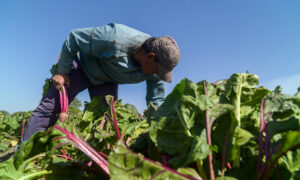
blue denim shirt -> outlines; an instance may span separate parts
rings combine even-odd
[[[151,36],[137,30],[121,24],[110,23],[110,24],[100,27],[76,29],[71,31],[64,43],[62,49],[61,56],[58,67],[58,72],[61,74],[68,74],[73,60],[77,56],[82,67],[92,84],[99,85],[107,82],[111,82],[121,84],[139,83],[145,81],[147,86],[147,93],[146,98],[147,104],[151,102],[156,106],[158,106],[163,102],[165,95],[165,82],[160,79],[157,75],[147,75],[142,72],[141,68],[132,57],[133,50],[140,45]]]

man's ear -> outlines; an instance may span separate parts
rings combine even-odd
[[[150,58],[154,58],[155,57],[155,53],[151,52],[147,54],[147,57]]]

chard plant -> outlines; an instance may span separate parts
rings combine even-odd
[[[62,123],[64,124],[64,123],[68,117],[68,107],[69,105],[68,98],[66,89],[63,85],[60,91],[59,90],[60,103],[61,107],[61,111],[59,115],[59,117]]]
[[[58,179],[56,177],[84,179],[88,178],[107,179],[212,179],[220,180],[249,179],[300,179],[300,92],[292,96],[281,93],[280,88],[271,91],[259,85],[257,76],[247,73],[242,74],[234,74],[229,78],[213,83],[202,81],[195,83],[187,79],[183,79],[166,98],[164,103],[156,109],[150,105],[144,116],[138,113],[134,106],[127,104],[122,104],[121,100],[114,100],[111,96],[106,97],[107,103],[102,102],[102,97],[95,97],[91,102],[86,104],[84,111],[80,116],[71,118],[67,121],[58,121],[54,128],[44,132],[38,132],[22,145],[7,167],[4,163],[0,163],[0,179],[4,177],[5,172],[18,173],[26,171],[27,175],[33,174],[38,170],[45,173],[32,178]],[[60,92],[62,112],[68,112],[67,92],[63,88]],[[27,160],[40,155],[44,156],[31,161]],[[36,167],[32,171],[23,167]]]

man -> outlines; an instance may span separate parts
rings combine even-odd
[[[58,118],[58,114],[60,113],[59,96],[58,90],[61,86],[66,85],[68,94],[69,102],[73,100],[77,94],[88,88],[89,94],[91,99],[95,96],[113,95],[117,100],[118,94],[118,84],[123,84],[138,83],[146,80],[147,88],[147,92],[146,99],[147,103],[152,102],[155,106],[159,106],[163,102],[165,94],[165,86],[164,82],[171,82],[172,78],[172,69],[178,64],[180,57],[180,52],[175,40],[168,36],[156,38],[127,26],[119,24],[112,23],[101,27],[78,29],[71,31],[63,45],[58,66],[58,74],[53,77],[54,84],[43,98],[40,104],[34,111],[26,127],[22,138],[21,143],[27,140],[37,131],[43,131],[54,124]]]

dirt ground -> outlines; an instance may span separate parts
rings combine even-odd
[[[0,162],[6,161],[6,160],[10,158],[10,157],[14,152],[14,148],[16,147],[12,147],[6,151],[2,153],[0,151]]]

